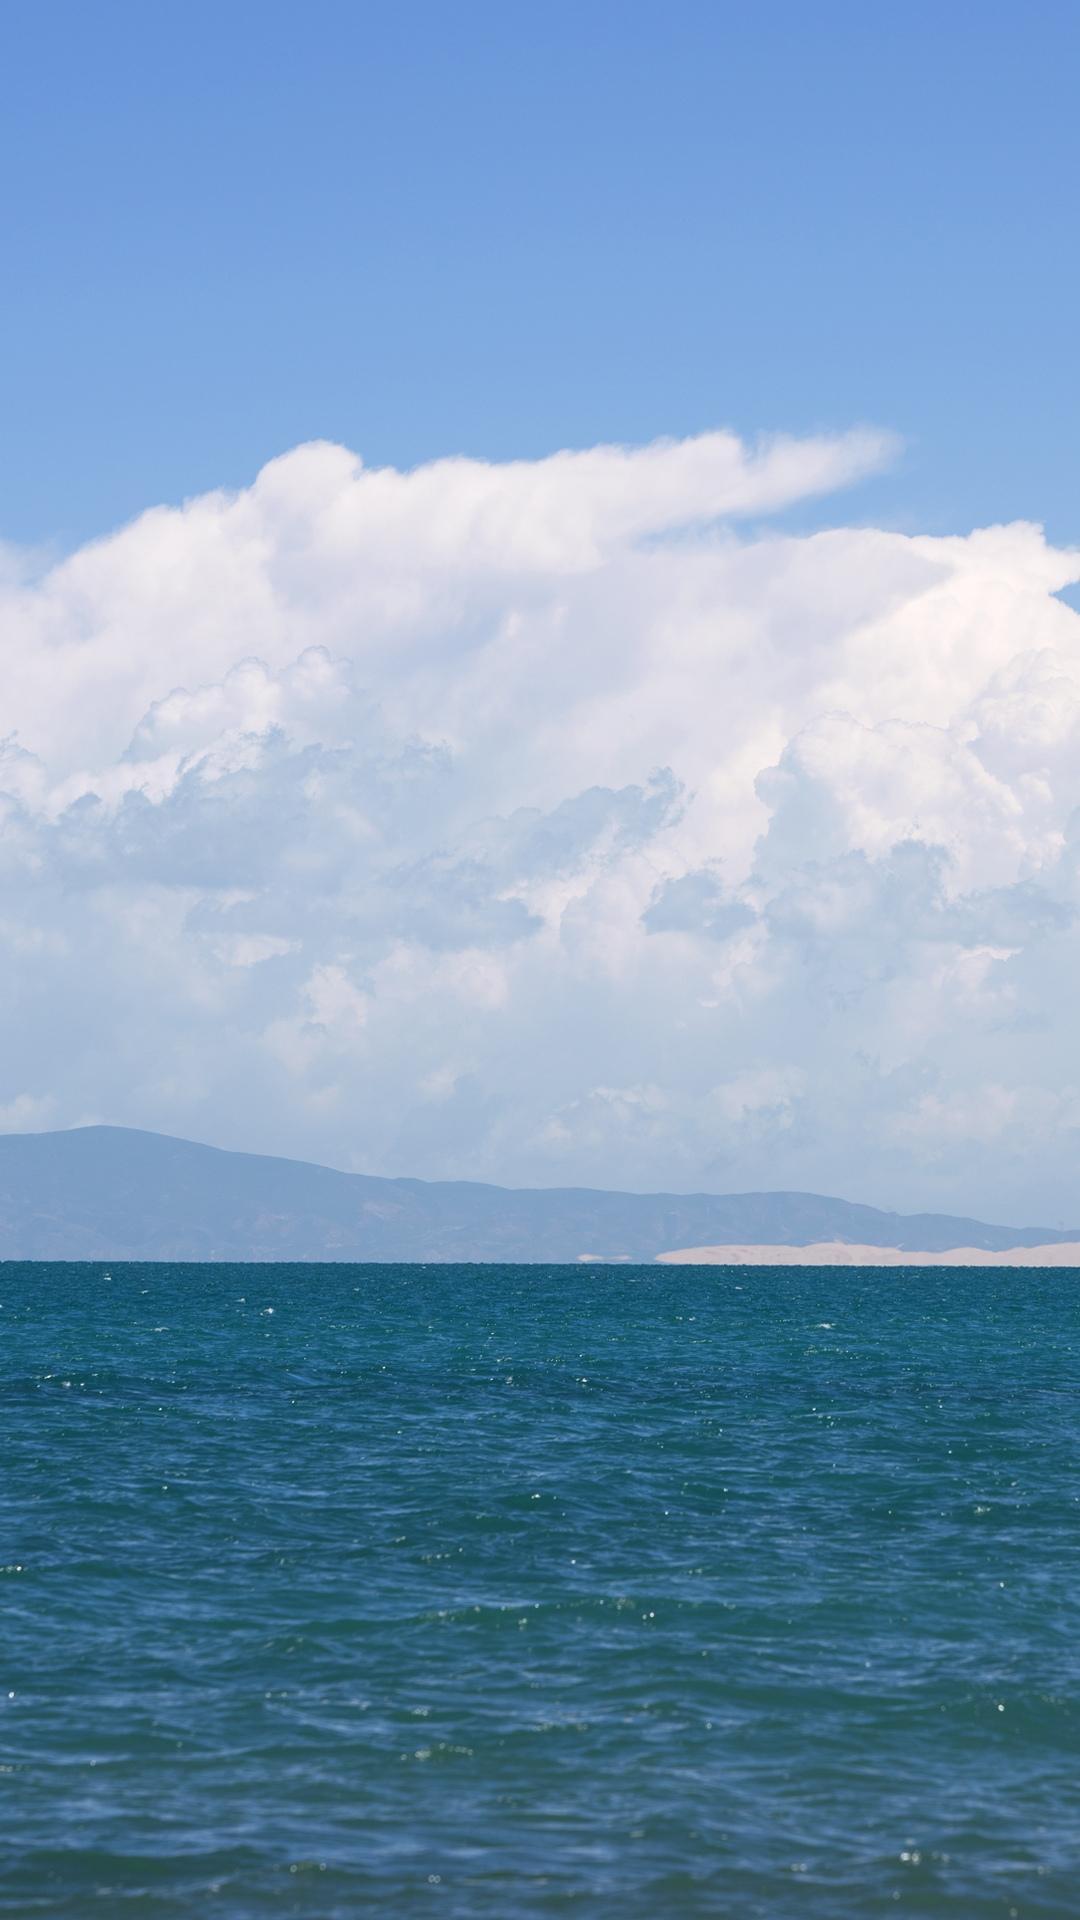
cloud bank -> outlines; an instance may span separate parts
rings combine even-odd
[[[10,1129],[104,1119],[379,1172],[654,1188],[813,1187],[881,1203],[1080,1223],[1080,1024],[1073,987],[1080,968],[1080,618],[1056,596],[1080,575],[1080,556],[1049,547],[1038,527],[1013,524],[946,539],[848,527],[805,537],[768,529],[768,515],[861,477],[890,456],[875,433],[747,445],[722,432],[636,450],[606,448],[499,466],[455,458],[408,473],[369,469],[340,446],[309,444],[269,464],[249,489],[157,510],[36,576],[9,554],[0,583],[0,947],[4,968],[1,1124]]]

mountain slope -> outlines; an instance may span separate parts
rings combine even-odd
[[[579,1189],[508,1189],[472,1183],[437,1183],[349,1174],[302,1162],[217,1149],[171,1137],[124,1128],[88,1127],[70,1131],[0,1136],[0,1259],[483,1261],[573,1261],[585,1256],[646,1262],[671,1249],[730,1244],[800,1245],[825,1240],[932,1251],[961,1246],[1000,1250],[1080,1239],[1080,1230],[1013,1229],[942,1215],[898,1215],[809,1193],[714,1195],[633,1194]]]

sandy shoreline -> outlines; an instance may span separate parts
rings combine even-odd
[[[803,1246],[781,1245],[725,1245],[693,1247],[667,1251],[656,1256],[659,1263],[699,1265],[781,1265],[906,1267],[911,1266],[1080,1267],[1080,1241],[995,1251],[966,1247],[936,1252],[834,1242],[822,1242]]]

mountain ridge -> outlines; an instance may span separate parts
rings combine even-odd
[[[303,1161],[220,1148],[140,1129],[94,1126],[0,1136],[0,1260],[191,1260],[463,1262],[653,1261],[675,1249],[757,1244],[799,1246],[830,1242],[936,1252],[963,1247],[995,1252],[1080,1241],[1080,1229],[1013,1228],[945,1214],[899,1214],[823,1195],[787,1191],[728,1194],[639,1194],[581,1187],[513,1188],[463,1181],[437,1182],[351,1173]]]

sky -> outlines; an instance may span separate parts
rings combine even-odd
[[[1074,538],[1080,387],[1075,374],[1078,11],[1075,4],[836,4],[548,0],[547,5],[296,0],[5,1],[0,22],[0,153],[4,171],[0,533],[15,542],[72,544],[109,530],[150,505],[249,481],[265,461],[310,438],[339,440],[375,464],[409,465],[457,452],[498,460],[727,426],[747,435],[884,424],[904,436],[905,458],[848,510],[935,533],[1022,516]]]
[[[381,1173],[642,1188],[795,1187],[1042,1223],[1079,1225],[1080,1021],[1075,1012],[1080,801],[1080,515],[1076,490],[1076,7],[639,6],[73,5],[9,1],[2,19],[5,298],[0,309],[0,864],[0,1125],[12,1130],[107,1120]]]

